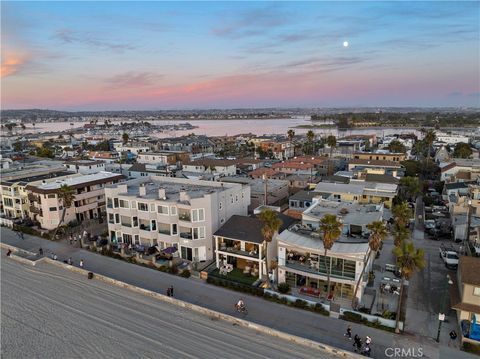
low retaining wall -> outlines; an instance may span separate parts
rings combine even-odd
[[[330,311],[330,306],[327,304],[321,303],[319,302],[306,299],[297,297],[292,295],[278,293],[278,292],[268,289],[264,289],[264,292],[272,295],[276,295],[280,298],[285,298],[290,302],[294,303],[295,301],[299,299],[304,301],[308,303],[309,305],[314,306],[319,303],[325,310]]]
[[[268,335],[306,346],[313,349],[322,350],[339,356],[345,358],[360,358],[360,355],[307,339],[286,333],[261,325],[257,324],[225,314],[193,304],[186,302],[158,293],[142,288],[105,276],[99,274],[93,273],[95,279],[120,287],[172,304],[212,317],[234,323],[240,326],[252,329]],[[35,261],[16,256],[15,260],[34,265],[38,261],[44,261],[50,264],[87,276],[89,271],[46,257],[42,257]],[[10,249],[14,252],[22,251],[16,247],[10,246],[4,243],[0,243],[0,246]],[[25,251],[27,253],[32,253]]]
[[[355,313],[362,316],[362,317],[370,322],[374,322],[377,321],[382,325],[391,328],[396,328],[396,321],[391,319],[388,319],[381,317],[360,312],[352,310],[341,308],[339,313],[343,316],[344,312],[350,312]],[[399,327],[403,332],[403,322],[399,321]]]

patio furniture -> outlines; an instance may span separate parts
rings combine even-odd
[[[306,287],[301,287],[300,289],[300,293],[303,294],[311,296],[319,297],[321,292],[320,291],[320,290],[316,288]]]
[[[250,266],[245,266],[243,273],[245,274],[249,274],[251,269]]]

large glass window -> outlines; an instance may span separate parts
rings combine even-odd
[[[120,199],[119,202],[119,207],[122,208],[127,208],[128,210],[129,206],[129,201]]]
[[[195,222],[200,222],[205,220],[204,209],[202,208],[200,209],[193,209],[192,212],[192,221]]]
[[[197,227],[193,228],[193,239],[204,239],[205,237],[205,227]]]
[[[139,207],[137,207],[139,211],[143,211],[148,212],[149,208],[148,209],[148,204],[146,203],[138,202],[137,205]]]
[[[157,210],[159,214],[166,215],[170,214],[169,213],[169,207],[165,205],[159,205],[158,207],[157,205]]]

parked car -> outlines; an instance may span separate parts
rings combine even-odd
[[[457,251],[452,247],[454,246],[447,246],[443,244],[442,244],[439,249],[439,253],[440,259],[441,257],[444,262],[446,267],[452,269],[456,269],[458,266],[459,259]]]

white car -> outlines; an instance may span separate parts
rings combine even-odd
[[[458,266],[459,259],[458,254],[453,248],[454,247],[447,247],[443,245],[439,248],[439,253],[440,257],[444,262],[446,267],[452,269],[456,269]]]

